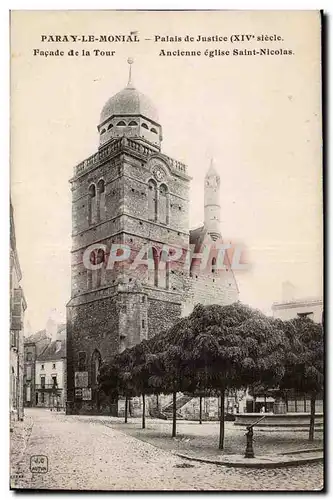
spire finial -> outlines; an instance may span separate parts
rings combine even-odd
[[[131,87],[132,85],[132,73],[131,69],[133,62],[134,64],[134,59],[130,57],[127,60],[127,61],[129,65],[129,77],[127,87]]]
[[[214,157],[211,157],[210,162],[209,168],[208,169],[206,173],[206,177],[207,177],[214,174],[215,175],[217,175],[216,164],[215,166],[215,161]]]

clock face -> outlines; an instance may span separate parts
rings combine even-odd
[[[154,174],[157,180],[159,181],[163,180],[165,176],[165,172],[164,171],[161,167],[157,166],[154,169]]]
[[[159,180],[163,178],[163,173],[161,169],[156,169],[155,174],[157,179]]]

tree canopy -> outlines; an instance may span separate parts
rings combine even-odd
[[[257,310],[237,302],[231,305],[197,305],[189,316],[177,320],[171,328],[156,335],[115,356],[113,361],[110,365],[102,367],[100,378],[100,387],[106,393],[123,396],[171,393],[175,395],[178,391],[192,393],[212,392],[221,395],[221,419],[224,413],[224,392],[229,389],[244,388],[254,383],[272,387],[279,385],[318,391],[322,386],[323,366],[322,328],[308,319],[299,319],[287,322],[267,316]],[[173,436],[176,428],[176,412],[174,411]],[[222,421],[221,432],[225,428]],[[223,448],[223,438],[219,443]]]

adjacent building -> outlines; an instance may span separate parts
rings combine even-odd
[[[61,408],[65,407],[66,395],[66,343],[65,339],[58,339],[51,342],[46,348],[38,357],[36,361],[36,370],[35,374],[36,386],[36,406],[40,407]]]
[[[313,320],[314,322],[319,323],[323,323],[323,299],[316,297],[314,298],[308,298],[294,299],[286,301],[278,302],[274,302],[272,306],[273,316],[279,318],[283,320],[289,320],[298,317],[306,316]]]
[[[273,302],[272,308],[273,316],[284,320],[288,320],[299,317],[308,317],[317,323],[323,323],[323,297],[301,297],[294,284],[289,281],[282,282],[282,294],[281,301]]]
[[[41,353],[42,353],[51,342],[52,338],[47,330],[43,329],[30,336],[25,338],[24,345],[24,406],[27,407],[36,406],[37,401],[36,388],[36,362]]]
[[[16,420],[23,420],[23,384],[24,362],[24,315],[27,305],[22,288],[20,284],[22,275],[17,252],[16,243],[13,209],[12,204],[10,204],[10,389],[9,393],[10,397],[10,406],[11,424]]]
[[[323,298],[319,297],[297,298],[297,294],[295,286],[291,283],[287,281],[282,284],[282,300],[279,302],[274,302],[272,308],[273,316],[285,320],[290,320],[299,317],[308,317],[317,323],[323,324],[323,317],[324,313]],[[295,393],[286,401],[286,408],[287,412],[310,412],[310,401],[307,395]],[[316,401],[316,412],[323,412],[323,399],[321,394],[319,394]]]
[[[76,166],[71,180],[72,200],[72,228],[71,297],[67,307],[67,371],[68,411],[76,413],[95,412],[101,410],[98,395],[98,372],[102,360],[107,361],[115,354],[168,328],[178,317],[189,313],[197,302],[227,304],[238,301],[238,287],[229,261],[224,270],[217,267],[217,245],[221,240],[220,177],[213,161],[207,171],[205,179],[204,223],[196,230],[189,231],[189,189],[191,179],[186,165],[166,155],[161,148],[163,133],[156,108],[149,98],[135,88],[130,77],[127,86],[108,100],[102,109],[98,126],[99,146],[96,152]],[[189,267],[185,265],[190,245],[198,254],[207,243],[213,248],[205,268],[201,270],[199,258],[193,259]],[[124,245],[131,250],[128,259],[111,264],[114,245]],[[165,246],[178,247],[180,255],[177,261],[165,262]],[[150,265],[132,266],[144,248],[147,248]],[[99,267],[89,270],[85,261],[88,252],[89,262]]]
[[[53,320],[48,320],[46,329],[41,330],[25,339],[24,348],[24,405],[28,407],[34,406],[51,408],[56,407],[64,407],[66,399],[66,326],[62,324],[58,326]]]

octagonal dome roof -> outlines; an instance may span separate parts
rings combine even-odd
[[[141,115],[157,123],[158,123],[158,113],[152,101],[145,95],[137,90],[130,84],[128,86],[113,96],[105,103],[100,116],[100,123],[102,123],[113,115]]]

